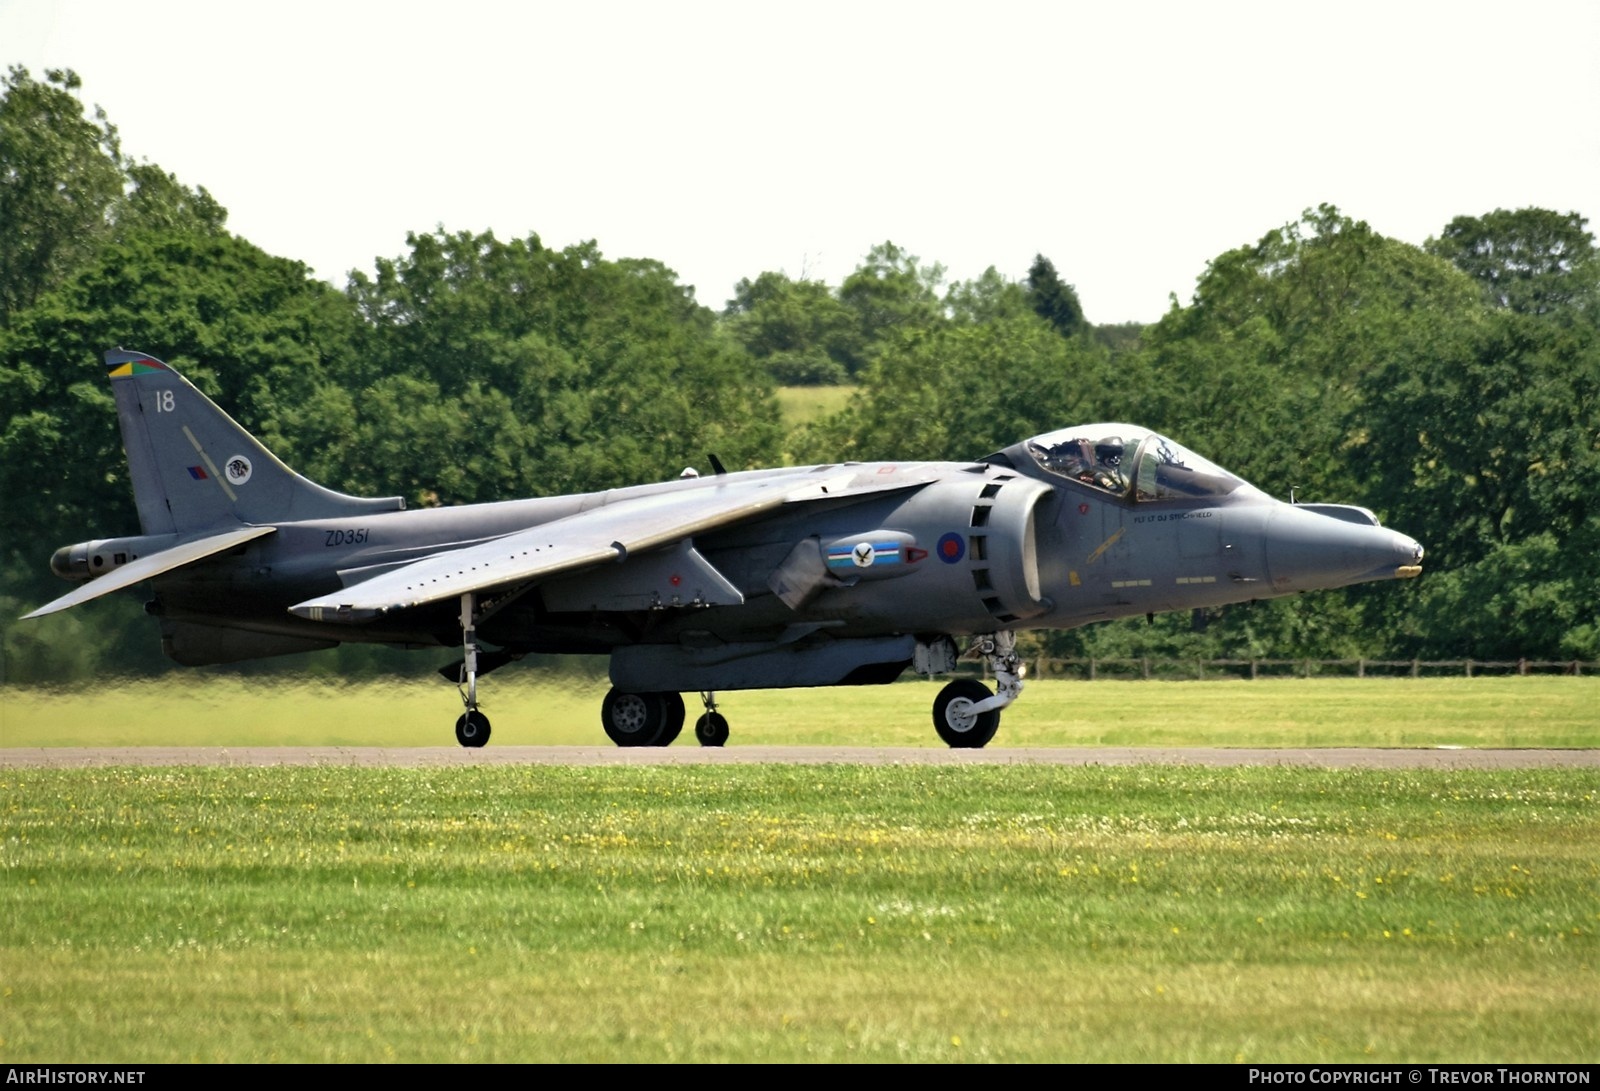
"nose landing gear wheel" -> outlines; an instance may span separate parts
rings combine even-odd
[[[730,735],[729,723],[721,714],[716,712],[707,712],[698,719],[695,728],[695,736],[702,747],[721,747],[725,745]]]
[[[484,747],[490,736],[490,720],[476,709],[463,714],[458,720],[455,728],[457,740],[464,747],[475,748]]]
[[[955,679],[941,690],[933,705],[933,722],[939,736],[950,748],[981,748],[991,740],[998,729],[1000,713],[997,709],[975,714],[971,710],[974,705],[993,696],[987,687],[973,679]]]

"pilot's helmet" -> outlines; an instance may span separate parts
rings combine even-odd
[[[1120,465],[1124,449],[1124,444],[1120,437],[1114,437],[1101,441],[1095,445],[1095,452],[1097,459],[1101,464],[1113,466]]]
[[[1050,451],[1050,461],[1054,466],[1074,472],[1089,463],[1089,443],[1086,439],[1076,438],[1067,440],[1052,447]]]

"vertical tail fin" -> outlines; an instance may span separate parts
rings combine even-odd
[[[143,534],[188,533],[237,522],[263,524],[401,510],[403,498],[358,498],[331,491],[295,473],[182,376],[162,361],[141,353],[118,349],[105,352]]]

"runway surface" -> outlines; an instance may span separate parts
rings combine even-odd
[[[1188,765],[1216,767],[1266,765],[1330,768],[1437,769],[1600,768],[1600,749],[1571,750],[1290,748],[1280,749],[1152,748],[1039,748],[963,750],[925,748],[758,746],[721,748],[681,747],[627,749],[603,746],[491,746],[480,749],[453,747],[388,748],[372,747],[234,747],[0,748],[0,768],[54,768],[216,766],[466,767],[516,765],[643,765],[647,766],[773,764],[975,765],[1042,764],[1081,766]]]

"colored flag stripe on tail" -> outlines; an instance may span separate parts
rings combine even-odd
[[[158,361],[151,359],[143,359],[123,363],[110,370],[109,377],[114,378],[131,377],[143,374],[149,374],[165,372],[169,370],[165,365]]]

